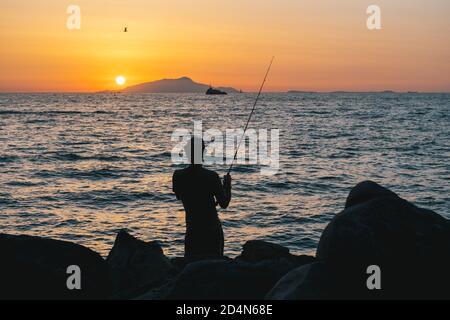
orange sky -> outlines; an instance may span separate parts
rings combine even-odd
[[[385,90],[450,91],[450,1],[446,0],[258,0],[127,0],[31,0],[0,0],[0,91],[94,91],[118,88],[114,80],[117,75],[125,75],[128,85],[159,79],[188,76],[199,82],[221,86],[231,86],[247,91],[257,90],[272,54],[276,57],[266,91],[281,91],[293,89],[326,91],[341,90],[363,91],[372,90]],[[369,31],[366,27],[366,8],[373,3],[382,8],[382,31]],[[66,9],[71,3],[81,6],[81,30],[71,31],[66,28]],[[129,32],[123,33],[123,26],[128,26]]]

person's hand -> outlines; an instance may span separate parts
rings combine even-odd
[[[232,179],[230,174],[229,173],[225,175],[224,176],[224,185],[227,186],[231,186],[231,183]]]

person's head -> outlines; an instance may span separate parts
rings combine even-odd
[[[203,155],[205,148],[205,144],[202,138],[195,136],[194,135],[186,145],[184,149],[185,149],[186,155],[189,160],[191,164],[202,164],[203,160]]]

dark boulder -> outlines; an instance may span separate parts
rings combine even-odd
[[[363,181],[355,186],[350,192],[346,199],[345,208],[348,208],[354,205],[366,202],[374,199],[386,197],[399,198],[395,193],[385,188],[374,182],[370,181]]]
[[[110,267],[113,281],[114,295],[117,298],[130,298],[135,297],[148,291],[153,288],[163,285],[169,278],[175,276],[176,270],[169,260],[164,254],[163,250],[157,241],[153,241],[147,242],[137,239],[122,229],[117,236],[113,247],[108,256],[106,261]]]
[[[166,298],[172,289],[174,285],[175,281],[173,278],[167,278],[167,280],[163,283],[157,286],[151,288],[144,293],[141,294],[135,297],[132,298],[135,300],[162,300],[166,299]]]
[[[328,261],[339,262],[348,259],[360,261],[367,261],[371,260],[378,261],[410,259],[436,259],[440,261],[445,258],[449,259],[450,239],[450,221],[430,210],[420,208],[399,197],[388,190],[383,194],[377,197],[370,197],[364,202],[358,202],[352,205],[351,194],[358,194],[360,185],[369,193],[371,189],[367,188],[369,181],[356,186],[350,194],[346,209],[335,217],[324,230],[317,249],[317,258]],[[383,188],[372,182],[373,189]]]
[[[0,298],[5,299],[103,299],[110,297],[110,282],[108,266],[101,256],[88,248],[69,242],[37,237],[0,234],[0,254],[1,258],[0,267]],[[72,265],[80,267],[81,281],[81,289],[68,290],[67,281],[72,274],[67,272],[67,268]]]
[[[279,276],[280,278],[293,269],[315,261],[314,257],[306,255],[295,256],[290,253],[289,249],[280,245],[260,240],[250,240],[244,244],[242,253],[235,260],[251,263],[259,267],[263,267],[271,270]]]
[[[189,300],[206,299],[220,300],[221,299],[262,299],[273,286],[279,278],[277,274],[268,268],[260,267],[247,263],[233,260],[229,261],[219,260],[212,260],[208,261],[201,261],[188,264],[177,278],[173,287],[167,297],[169,299],[185,299]]]
[[[331,278],[328,298],[339,298],[450,298],[450,275],[448,271],[450,267],[450,221],[430,210],[420,208],[402,199],[394,193],[373,182],[363,182],[354,187],[347,200],[346,209],[335,216],[325,229],[321,237],[315,257],[325,263],[328,271],[326,273],[315,267],[315,271]],[[381,290],[368,290],[366,283],[369,276],[366,269],[371,265],[378,265],[381,270]],[[301,280],[296,290],[289,291],[299,293],[288,297],[302,299],[309,296],[302,288]],[[279,290],[272,290],[277,292],[280,297]],[[320,280],[317,285],[321,285]]]
[[[258,262],[252,264],[253,266],[267,269],[271,271],[278,281],[280,279],[289,272],[294,269],[306,264],[314,262],[316,258],[309,256],[295,257],[300,259],[281,258],[277,259],[265,260]]]
[[[256,262],[269,259],[274,259],[290,257],[289,249],[280,245],[260,240],[251,240],[244,243],[242,254],[236,258],[239,260],[250,262]]]
[[[266,296],[266,299],[271,300],[290,300],[301,299],[306,300],[329,299],[334,296],[332,291],[335,286],[333,282],[332,272],[324,262],[315,262],[304,265],[291,271],[278,281],[277,283]]]
[[[182,271],[188,264],[200,261],[209,260],[222,260],[227,261],[232,260],[232,259],[226,256],[219,257],[203,256],[195,256],[193,257],[176,257],[170,258],[171,263],[179,270],[177,271]]]

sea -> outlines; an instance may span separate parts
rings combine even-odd
[[[244,128],[255,98],[253,93],[230,94],[225,96],[208,96],[201,94],[28,93],[18,94],[0,94],[0,233],[34,235],[77,242],[107,256],[118,230],[125,229],[138,238],[147,241],[158,240],[167,256],[182,256],[184,248],[185,217],[182,205],[172,193],[172,173],[182,165],[173,162],[172,153],[175,143],[171,138],[176,129],[192,129],[194,121],[202,121],[203,130]],[[330,220],[344,208],[346,197],[353,186],[364,180],[373,180],[419,206],[433,210],[450,219],[450,94],[440,93],[262,93],[249,125],[249,129],[279,129],[279,168],[275,175],[262,175],[260,163],[236,165],[232,171],[232,200],[227,210],[219,209],[225,236],[225,255],[238,256],[245,241],[256,239],[270,241],[287,247],[295,254],[314,254],[322,232]],[[229,165],[217,163],[206,166],[223,177]]]

